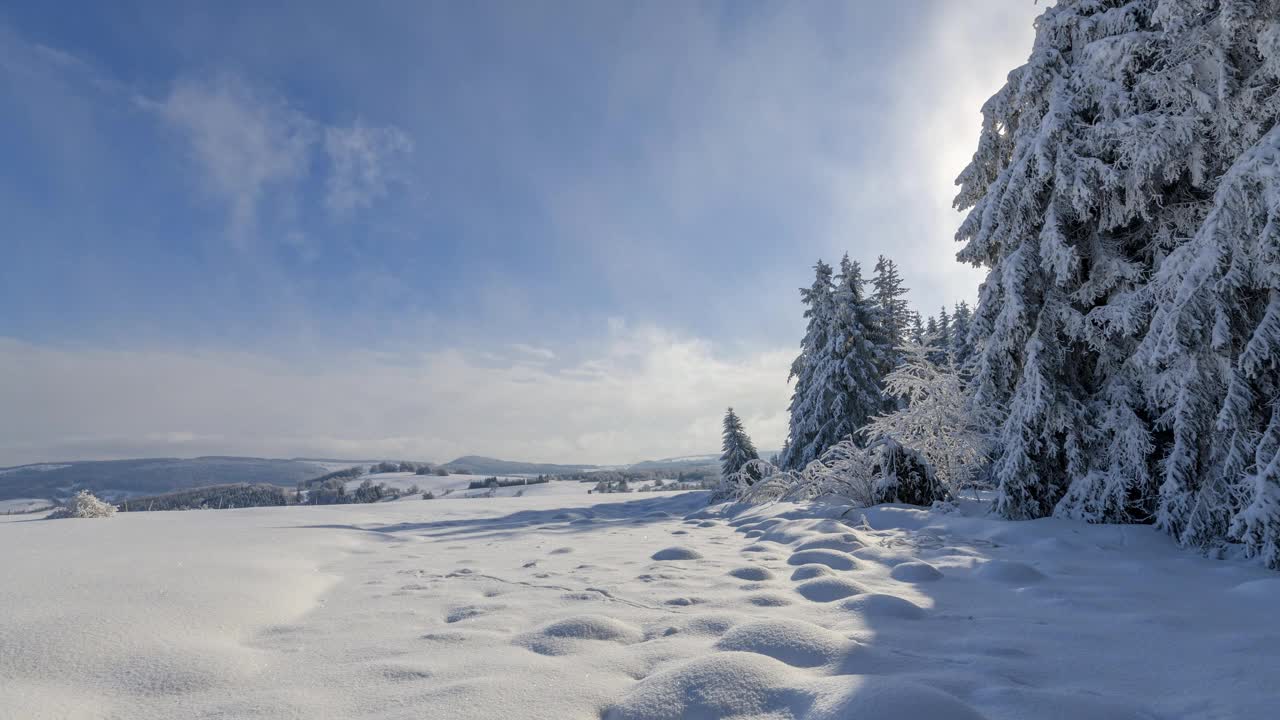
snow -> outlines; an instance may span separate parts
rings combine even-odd
[[[66,464],[37,464],[35,465],[27,465],[0,469],[0,475],[8,474],[18,472],[28,472],[32,471],[39,472],[47,472],[66,468],[71,466]]]
[[[28,513],[52,507],[54,503],[48,499],[26,498],[15,498],[17,499],[0,500],[0,514],[21,513]]]
[[[593,718],[944,719],[1268,717],[1274,708],[1273,668],[1280,664],[1280,579],[1254,562],[1203,559],[1149,526],[1094,525],[1053,518],[1017,523],[989,517],[971,500],[948,512],[898,506],[854,510],[832,505],[706,506],[706,493],[591,496],[578,491],[454,502],[409,500],[378,504],[123,514],[102,522],[47,522],[30,515],[0,517],[0,706],[9,716],[26,718],[317,717],[368,718]]]

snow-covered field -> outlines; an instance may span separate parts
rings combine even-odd
[[[0,500],[0,514],[19,513],[25,513],[37,511],[43,508],[49,508],[55,504],[51,501],[46,499],[28,498],[16,498],[18,499]]]
[[[19,718],[637,718],[1012,719],[1274,718],[1276,668],[1280,666],[1280,576],[1250,564],[1208,560],[1175,548],[1168,538],[1145,526],[1090,526],[1058,520],[1013,523],[981,517],[972,505],[959,515],[889,505],[839,516],[845,508],[780,504],[732,513],[706,507],[703,493],[592,496],[576,493],[475,500],[128,514],[109,519],[48,521],[16,516],[0,518],[0,716]]]

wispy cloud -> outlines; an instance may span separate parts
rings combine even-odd
[[[402,156],[412,152],[414,144],[406,133],[395,126],[371,127],[359,121],[349,127],[328,125],[306,114],[269,89],[254,86],[237,76],[223,73],[213,77],[182,77],[162,100],[139,99],[139,105],[153,111],[179,133],[188,148],[205,190],[228,207],[228,232],[235,242],[245,244],[256,232],[260,207],[272,199],[285,206],[293,202],[300,184],[314,176],[325,177],[325,207],[337,217],[368,208],[387,194],[390,183],[404,180],[396,164]],[[283,234],[287,238],[297,238],[297,230]],[[328,159],[327,165],[316,162],[321,154]]]
[[[310,166],[310,147],[318,137],[316,123],[280,98],[254,89],[235,77],[223,75],[211,80],[184,79],[175,84],[168,96],[158,103],[143,101],[183,135],[208,192],[228,204],[230,233],[237,242],[244,242],[254,231],[259,206],[266,194],[274,189],[289,193],[295,184],[308,174]]]
[[[375,200],[387,194],[389,185],[401,177],[396,163],[405,155],[413,151],[414,143],[404,132],[394,127],[368,127],[358,120],[353,126],[347,128],[331,127],[325,129],[324,147],[332,167],[326,186],[326,207],[336,215],[346,215],[357,209],[370,207]]]
[[[537,360],[544,361],[554,360],[556,356],[555,352],[547,348],[521,343],[510,344],[510,348],[520,355]]]

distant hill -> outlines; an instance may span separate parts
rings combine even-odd
[[[88,489],[96,494],[113,499],[146,494],[151,495],[204,486],[238,483],[263,483],[291,488],[300,482],[329,472],[329,467],[312,461],[234,457],[201,457],[192,459],[158,458],[106,461],[81,461],[36,464],[0,469],[0,500],[16,498],[64,498],[81,489]]]
[[[568,465],[511,461],[479,456],[464,456],[445,464],[444,467],[451,472],[490,475],[539,474],[564,474],[581,472],[596,469],[597,465]]]
[[[382,461],[305,458],[278,459],[220,456],[193,458],[153,458],[107,461],[75,461],[33,464],[0,469],[0,500],[23,498],[64,499],[82,488],[111,500],[143,495],[153,495],[208,486],[244,483],[274,485],[291,488],[302,482],[348,467],[374,465]],[[718,465],[718,454],[704,454],[645,461],[627,465],[604,466],[588,464],[561,464],[514,461],[475,455],[460,457],[442,466],[450,472],[490,476],[517,475],[561,475],[603,470],[641,470],[677,473]],[[761,456],[767,458],[774,454],[765,452]]]

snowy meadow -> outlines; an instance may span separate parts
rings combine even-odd
[[[19,718],[510,718],[585,719],[773,718],[915,720],[1062,718],[1264,718],[1274,709],[1273,669],[1280,661],[1280,623],[1274,613],[1280,578],[1255,564],[1199,558],[1151,527],[1089,524],[1057,519],[1017,522],[988,517],[985,503],[966,501],[945,512],[898,504],[862,509],[836,504],[709,505],[707,493],[595,496],[582,493],[469,500],[188,512],[127,513],[107,520],[43,521],[12,516],[0,519],[0,606],[0,716]]]

